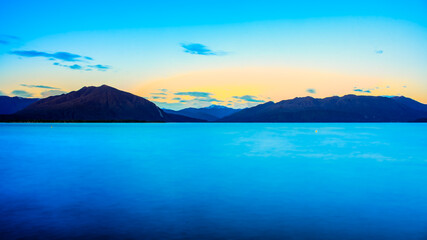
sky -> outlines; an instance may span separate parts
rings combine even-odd
[[[84,86],[98,86],[104,84],[144,97],[163,108],[180,109],[187,107],[204,107],[212,104],[238,108],[253,106],[264,102],[309,96],[319,98],[351,94],[378,96],[406,96],[427,104],[427,1],[275,1],[271,0],[257,1],[246,0],[226,1],[140,1],[132,0],[110,1],[91,0],[59,1],[0,0],[0,95],[43,98],[78,90]]]

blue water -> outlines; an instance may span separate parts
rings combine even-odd
[[[427,124],[315,123],[242,124],[238,123],[210,124],[132,124],[81,124],[0,124],[0,239],[7,239],[406,239],[427,239]]]

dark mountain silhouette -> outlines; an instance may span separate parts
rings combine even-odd
[[[80,90],[57,96],[49,97],[38,101],[30,105],[26,108],[10,116],[3,116],[3,120],[10,121],[65,121],[70,122],[89,121],[102,122],[107,121],[130,121],[153,122],[167,122],[182,121],[191,122],[199,120],[172,114],[167,114],[164,112],[153,103],[141,97],[104,85],[99,87],[84,87]]]
[[[427,105],[425,104],[423,104],[414,100],[413,99],[401,96],[391,98],[398,102],[407,106],[415,110],[422,111],[423,111],[427,112]]]
[[[0,96],[0,114],[12,114],[17,112],[25,108],[31,104],[39,100],[40,99],[34,98],[26,98],[16,97]]]
[[[191,122],[210,121],[233,122],[417,122],[425,122],[427,118],[427,112],[426,105],[405,97],[381,97],[348,95],[341,97],[330,97],[322,99],[317,99],[310,97],[297,98],[281,101],[277,103],[269,102],[254,107],[241,110],[217,106],[213,106],[206,108],[189,108],[178,111],[167,110],[163,111],[153,103],[141,97],[104,85],[99,87],[85,87],[80,90],[61,95],[49,97],[41,100],[6,97],[4,103],[12,99],[10,106],[3,108],[11,112],[19,105],[33,101],[29,106],[13,114],[0,115],[0,121],[7,121],[52,122],[56,121],[71,122]]]
[[[245,109],[219,120],[223,122],[404,122],[413,121],[427,117],[427,111],[423,111],[418,108],[411,107],[408,105],[419,106],[415,100],[401,99],[397,100],[393,98],[368,96],[347,95],[342,97],[330,97],[322,99],[316,99],[311,97],[295,98],[290,100],[286,100],[276,103],[270,102],[253,107]]]
[[[240,111],[240,109],[235,109],[217,105],[211,105],[211,106],[203,108],[187,108],[180,110],[176,111],[167,109],[163,109],[166,113],[170,113],[198,119],[202,119],[208,121],[214,121],[230,115],[236,112]]]
[[[421,119],[417,119],[413,122],[427,122],[427,118],[419,118]]]

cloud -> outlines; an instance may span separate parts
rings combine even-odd
[[[33,85],[21,84],[21,86],[32,88],[36,88],[51,89],[58,89],[60,88],[53,87],[42,85]]]
[[[7,45],[14,43],[14,42],[19,40],[19,38],[15,36],[10,35],[0,34],[0,44]]]
[[[166,95],[168,94],[161,92],[163,93],[149,93],[152,95]]]
[[[164,92],[168,92],[168,90],[166,89],[157,89],[160,91]]]
[[[33,96],[33,94],[23,90],[15,90],[10,93],[16,96],[21,97],[28,98]]]
[[[398,96],[396,95],[381,95],[381,97],[393,98]]]
[[[177,95],[182,95],[186,96],[199,97],[204,97],[206,98],[211,96],[212,94],[213,93],[203,92],[178,92],[174,94]]]
[[[71,65],[61,64],[57,62],[53,63],[53,65],[58,66],[64,67],[68,68],[72,70],[83,70],[83,67],[81,65],[75,64]]]
[[[111,69],[111,67],[107,65],[104,65],[99,64],[95,65],[88,65],[87,67],[91,68],[96,69],[99,71],[105,71],[109,69]]]
[[[49,59],[50,60],[60,60],[70,62],[83,61],[83,59],[93,59],[89,57],[85,57],[80,55],[67,52],[61,52],[51,53],[43,52],[32,50],[29,51],[13,51],[9,52],[10,54],[19,56],[24,57],[44,57]]]
[[[208,102],[223,102],[222,100],[214,99],[216,98],[207,97],[205,98],[199,98],[193,99],[197,101]]]
[[[371,90],[369,89],[361,89],[355,88],[357,89],[352,90],[358,92],[371,93]]]
[[[317,93],[316,92],[316,90],[312,88],[308,88],[310,89],[306,89],[306,92],[313,94]]]
[[[107,65],[97,64],[88,64],[88,61],[92,61],[95,60],[91,57],[85,56],[67,52],[61,52],[51,53],[31,50],[29,51],[12,51],[8,53],[10,54],[25,57],[33,58],[34,57],[41,57],[51,61],[75,62],[79,62],[79,64],[75,64],[69,65],[58,62],[53,63],[53,65],[58,66],[65,67],[74,70],[81,70],[90,71],[93,69],[100,71],[105,71],[111,69],[112,67]]]
[[[181,45],[184,49],[184,52],[197,55],[206,55],[204,56],[212,55],[221,56],[219,55],[224,55],[227,53],[223,52],[216,52],[209,49],[205,45],[197,43],[192,43],[186,44],[182,43]]]
[[[56,96],[57,95],[65,94],[66,92],[59,90],[49,90],[47,91],[41,92],[41,95],[44,97]]]
[[[156,96],[151,96],[152,99],[166,99],[166,97]]]
[[[83,67],[77,64],[73,64],[75,65],[67,66],[71,69],[76,70],[81,70],[82,68]]]
[[[177,100],[175,101],[182,100],[181,98],[177,97],[172,99],[173,100]]]
[[[4,96],[5,95],[1,90],[0,92],[0,96]]]
[[[266,102],[263,100],[256,99],[256,97],[251,95],[245,95],[240,97],[238,96],[233,96],[233,98],[246,101],[249,102]]]
[[[92,71],[92,69],[96,69],[99,71],[105,71],[109,69],[111,69],[111,67],[106,65],[99,65],[101,64],[95,65],[85,65],[77,64],[69,65],[63,64],[56,62],[52,64],[56,66],[58,66],[65,67],[73,70],[77,70]]]
[[[377,49],[376,54],[383,54],[383,50],[378,50]]]

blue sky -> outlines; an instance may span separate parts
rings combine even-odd
[[[425,27],[427,25],[425,1],[330,1],[294,1],[266,0],[261,2],[252,0],[238,1],[211,0],[203,1],[144,1],[130,0],[114,1],[96,0],[86,1],[82,0],[68,1],[45,1],[16,0],[12,1],[1,1],[0,17],[3,23],[9,23],[2,27],[8,33],[25,37],[37,37],[41,35],[50,34],[61,32],[124,29],[194,26],[212,25],[272,20],[342,17],[382,17],[410,21]]]
[[[83,86],[107,84],[145,97],[165,107],[180,108],[187,106],[205,106],[212,103],[237,107],[250,106],[268,100],[278,101],[283,99],[306,95],[317,97],[349,94],[404,95],[427,103],[427,69],[427,5],[426,1],[215,1],[77,1],[68,2],[54,1],[0,1],[0,69],[0,90],[3,94],[41,97],[76,90]],[[220,101],[212,102],[192,96],[180,97],[175,94],[180,92],[208,92],[210,97]],[[163,98],[154,97],[159,88],[169,90]],[[56,88],[48,90],[31,86],[41,85]],[[244,96],[251,96],[258,101],[252,101]],[[354,89],[369,89],[369,91],[354,91]]]

